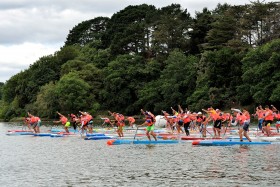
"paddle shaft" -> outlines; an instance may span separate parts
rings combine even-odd
[[[134,136],[134,140],[135,140],[137,133],[139,127],[137,125],[137,128]]]
[[[228,124],[227,125],[225,129],[223,137],[225,136],[227,130]]]

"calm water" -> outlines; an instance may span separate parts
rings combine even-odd
[[[182,143],[175,145],[157,145],[153,146],[141,145],[129,145],[107,146],[105,141],[86,141],[78,137],[55,138],[45,137],[21,136],[5,136],[6,131],[10,129],[21,129],[21,127],[8,124],[9,123],[0,123],[0,143],[1,147],[0,152],[1,157],[0,162],[0,186],[19,186],[23,187],[28,186],[129,186],[241,186],[280,186],[280,145],[252,146],[205,147],[194,147],[189,143]]]

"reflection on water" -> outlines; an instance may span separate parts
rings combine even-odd
[[[198,147],[185,142],[176,145],[131,145],[107,146],[105,141],[85,141],[80,137],[55,138],[45,137],[21,136],[6,136],[5,132],[9,129],[17,127],[0,123],[0,141],[1,147],[0,151],[1,155],[0,164],[0,186],[117,186],[229,186],[279,186],[280,182],[279,169],[280,169],[279,156],[279,145],[255,146]]]

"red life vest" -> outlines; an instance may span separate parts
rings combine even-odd
[[[273,121],[273,114],[272,110],[268,110],[267,112],[266,110],[265,116],[266,114],[265,120],[268,121]]]
[[[32,116],[30,119],[30,123],[37,123],[38,121],[38,117]]]
[[[152,126],[153,124],[153,123],[151,119],[147,119],[146,122],[147,126]]]
[[[66,124],[68,120],[65,116],[61,116],[60,120],[63,125],[65,125]]]

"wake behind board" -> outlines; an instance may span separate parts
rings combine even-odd
[[[8,132],[32,132],[34,131],[26,130],[8,130]]]
[[[11,136],[25,135],[34,135],[34,133],[32,132],[9,132],[5,134]]]

